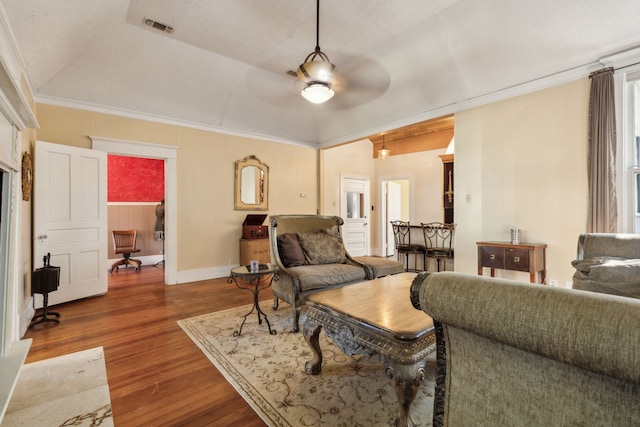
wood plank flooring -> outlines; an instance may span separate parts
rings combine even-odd
[[[110,275],[109,290],[106,295],[59,305],[50,310],[61,313],[61,322],[57,325],[50,323],[37,326],[26,333],[25,337],[34,339],[26,363],[100,346],[104,348],[115,426],[265,426],[263,422],[177,324],[177,320],[251,303],[252,293],[240,290],[224,278],[170,286],[164,285],[164,269],[146,266],[139,272],[121,270]],[[272,293],[269,289],[260,293],[261,306],[268,314],[271,310]]]

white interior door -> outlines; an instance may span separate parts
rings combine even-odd
[[[402,202],[402,197],[401,184],[389,181],[387,182],[386,201],[387,214],[386,227],[386,255],[391,256],[395,254],[395,243],[393,229],[390,222],[392,221],[401,220],[402,216],[402,210],[401,206]]]
[[[35,146],[34,179],[34,239],[33,250],[34,268],[43,267],[43,258],[49,253],[51,254],[50,265],[61,267],[59,289],[49,294],[49,306],[90,296],[106,293],[108,288],[107,265],[107,155],[103,152],[37,141]],[[36,307],[42,307],[42,297],[36,294]]]
[[[364,256],[369,255],[370,227],[369,220],[369,178],[346,177],[342,177],[341,215],[344,221],[344,224],[342,232],[345,246],[350,255],[355,256]]]

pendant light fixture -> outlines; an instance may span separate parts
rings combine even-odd
[[[317,0],[316,33],[316,43],[315,50],[306,57],[304,63],[299,66],[296,72],[297,76],[306,84],[301,93],[304,98],[313,103],[323,103],[334,97],[334,92],[331,86],[331,82],[335,65],[331,63],[327,55],[321,51],[319,44],[319,0]]]
[[[385,159],[389,157],[390,155],[390,150],[386,148],[385,143],[385,138],[383,133],[382,135],[382,147],[378,152],[378,158]]]

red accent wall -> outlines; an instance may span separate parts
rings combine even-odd
[[[108,155],[108,202],[159,202],[164,199],[164,160],[112,155]]]

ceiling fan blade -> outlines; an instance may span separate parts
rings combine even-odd
[[[300,93],[304,87],[304,83],[297,78],[293,78],[284,73],[279,74],[258,68],[251,68],[247,73],[245,87],[250,95],[268,104],[285,109],[296,109],[304,107],[308,102],[301,97]]]
[[[332,82],[332,87],[336,93],[335,97],[328,103],[331,103],[331,109],[348,109],[371,101],[383,95],[390,86],[390,79],[389,74],[385,68],[379,63],[373,59],[357,54],[347,54],[334,53],[336,64],[336,68]]]

